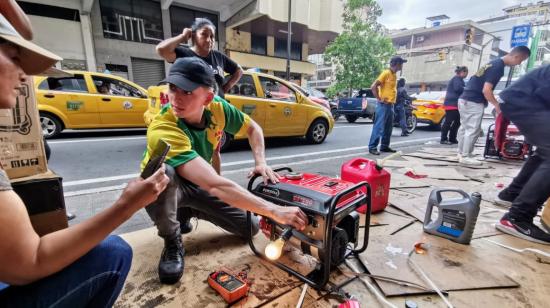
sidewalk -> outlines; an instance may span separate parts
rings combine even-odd
[[[392,174],[390,204],[384,212],[372,216],[368,249],[361,256],[371,274],[428,286],[406,261],[408,253],[416,242],[428,243],[431,247],[422,254],[413,254],[414,260],[438,287],[449,292],[448,300],[456,307],[544,307],[548,305],[547,293],[550,287],[550,258],[540,254],[516,252],[499,245],[506,245],[515,249],[534,248],[550,256],[550,248],[505,235],[494,229],[494,224],[506,210],[492,204],[492,199],[498,191],[494,184],[508,184],[521,166],[521,162],[486,161],[482,167],[460,167],[457,162],[454,148],[428,145],[422,149],[405,155],[402,159],[389,162],[388,167]],[[195,231],[183,237],[186,252],[184,277],[177,285],[168,286],[159,284],[157,273],[158,259],[162,250],[162,240],[156,236],[156,229],[152,227],[122,235],[134,249],[134,259],[127,283],[115,307],[226,307],[225,302],[205,283],[208,273],[225,266],[237,271],[246,270],[253,285],[249,296],[233,306],[238,307],[295,307],[304,284],[272,265],[255,257],[246,243],[205,221],[199,221]],[[483,201],[471,245],[463,245],[422,232],[422,222],[429,192],[435,187],[450,187],[462,189],[469,193],[480,191]],[[443,301],[433,292],[376,279],[372,280],[388,301],[402,308],[406,300],[413,300],[420,307],[443,307]],[[342,289],[358,298],[362,307],[379,307],[383,306],[361,281],[356,279]],[[325,296],[309,288],[303,307],[332,307],[340,302],[333,297]],[[94,212],[103,204],[113,201],[120,191],[81,198],[79,203],[86,206],[86,210]],[[117,234],[141,226],[151,226],[146,213],[142,211],[129,222],[117,229]],[[289,260],[302,271],[307,272],[314,264],[310,257],[291,252]],[[333,271],[331,282],[338,283],[348,278],[349,269],[342,265]],[[406,168],[411,168],[418,174],[426,174],[427,178],[415,179],[405,176]],[[69,198],[68,203],[71,209],[76,201]]]

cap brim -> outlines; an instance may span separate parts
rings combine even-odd
[[[54,65],[58,61],[62,60],[62,58],[39,46],[31,42],[20,37],[4,34],[0,34],[0,37],[20,47],[20,65],[24,72],[29,75],[35,75],[43,72]]]
[[[185,91],[193,91],[198,88],[201,84],[192,81],[181,75],[171,75],[167,77],[167,78],[160,82],[161,83],[168,83],[172,84],[181,89]]]

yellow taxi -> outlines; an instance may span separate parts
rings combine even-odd
[[[49,77],[39,76],[34,78],[38,106],[44,137],[51,138],[56,136],[64,129],[120,128],[131,128],[146,127],[142,114],[147,110],[148,102],[148,95],[146,90],[138,85],[121,77],[114,75],[83,71],[67,71],[71,76],[57,77]]]
[[[305,136],[308,142],[315,144],[319,144],[323,142],[334,126],[334,121],[329,111],[312,101],[286,81],[268,74],[246,71],[239,81],[225,96],[226,100],[251,117],[262,127],[265,137]],[[150,103],[149,109],[144,114],[145,121],[148,125],[164,104],[168,103],[167,92],[169,87],[164,86],[152,86],[148,88]],[[232,136],[226,133],[222,138],[222,150],[227,149],[232,140],[247,138],[245,134]]]
[[[445,115],[445,111],[443,105],[446,93],[445,91],[433,91],[429,92],[421,92],[416,95],[410,95],[416,98],[412,103],[415,108],[413,111],[413,116],[415,116],[418,123],[424,123],[429,125],[434,128],[440,128],[442,122]]]

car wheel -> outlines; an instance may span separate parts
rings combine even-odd
[[[50,139],[48,138],[53,138],[59,135],[63,129],[63,126],[61,122],[57,117],[53,115],[48,113],[40,112],[40,121],[42,129],[43,135],[45,138]]]
[[[222,131],[222,135],[220,141],[220,150],[221,152],[225,152],[231,145],[233,138],[233,136],[229,134],[224,131]]]
[[[408,117],[406,122],[407,126],[407,132],[410,134],[414,132],[417,126],[417,117],[414,115],[412,115]]]
[[[350,123],[354,123],[358,118],[358,116],[354,115],[346,115],[345,117],[348,122]]]
[[[331,113],[334,120],[337,121],[340,117],[341,115],[339,113],[337,108],[333,108],[332,110],[331,108]]]
[[[314,144],[318,144],[322,143],[326,139],[328,132],[329,127],[326,121],[321,119],[317,119],[312,123],[307,132],[306,137],[307,141],[310,143]]]

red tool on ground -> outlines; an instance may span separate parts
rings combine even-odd
[[[246,278],[246,274],[242,273],[237,274],[233,274],[230,270],[226,269],[221,270],[210,273],[207,280],[209,285],[221,295],[228,304],[232,303],[246,296],[247,296],[250,286]]]

